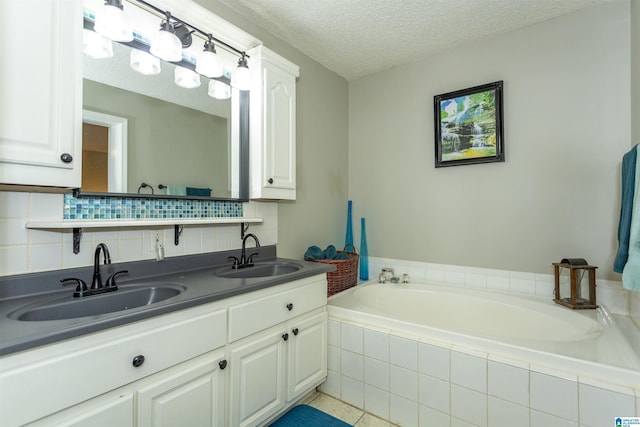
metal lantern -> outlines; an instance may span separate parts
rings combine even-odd
[[[555,280],[554,301],[557,303],[573,309],[593,309],[597,307],[596,302],[596,291],[595,266],[590,266],[586,260],[581,258],[565,258],[559,263],[553,263]]]

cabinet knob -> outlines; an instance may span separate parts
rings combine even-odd
[[[146,358],[142,355],[138,355],[133,358],[132,365],[135,367],[139,367],[144,363],[145,359]]]
[[[294,328],[292,331],[292,333],[295,335],[293,336],[297,336],[299,332],[299,329],[298,328]]]
[[[73,157],[68,153],[63,153],[60,157],[61,161],[64,163],[71,163],[73,159]]]
[[[289,310],[287,311],[292,311],[293,309],[293,303],[288,303],[286,306],[286,308]]]
[[[273,184],[274,181],[273,178],[270,178],[266,181],[270,184]]]
[[[218,364],[221,370],[224,370],[227,366],[227,362],[228,364],[227,360],[223,360],[218,363]]]
[[[288,333],[286,333],[282,335],[282,339],[285,341],[287,341],[289,337]]]

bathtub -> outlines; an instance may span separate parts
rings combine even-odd
[[[421,402],[422,394],[411,392],[413,380],[403,386],[397,386],[405,380],[393,378],[397,363],[391,358],[367,354],[367,337],[376,334],[407,343],[407,349],[440,348],[447,352],[450,371],[430,374],[439,380],[448,381],[451,399],[448,407],[436,407],[435,414],[456,418],[479,425],[491,425],[490,414],[466,414],[467,409],[455,409],[453,390],[474,391],[485,398],[484,408],[492,408],[486,402],[496,398],[488,385],[487,374],[469,385],[463,375],[454,374],[454,359],[477,363],[478,369],[470,370],[471,376],[480,375],[493,362],[499,362],[526,372],[526,399],[512,403],[510,395],[501,396],[506,402],[531,411],[531,426],[538,411],[541,417],[557,416],[560,421],[577,421],[578,413],[593,410],[597,405],[579,399],[578,388],[583,396],[590,396],[589,391],[579,387],[590,387],[612,393],[630,405],[626,414],[633,417],[640,409],[640,366],[640,359],[604,306],[594,310],[571,310],[544,298],[518,296],[429,283],[387,284],[368,282],[331,297],[328,303],[330,326],[329,353],[331,378],[324,391],[330,394],[399,424],[411,425],[418,422],[418,412],[414,419],[404,410],[398,410],[394,419],[392,403],[384,404],[385,393],[393,400],[395,382],[399,398],[406,399],[405,408],[413,402],[421,408],[433,409]],[[555,378],[572,393],[575,389],[575,399],[568,397],[568,406],[575,406],[576,417],[557,408],[545,406],[545,399],[536,383],[544,378]],[[366,363],[387,363],[391,378],[385,388],[367,381]],[[410,361],[402,373],[405,377],[415,370],[416,378],[428,378]],[[378,395],[371,405],[365,405],[367,390]],[[399,360],[413,360],[402,355],[404,350],[396,352]],[[362,375],[359,368],[360,353],[363,361]],[[364,336],[362,347],[359,342],[360,334]],[[416,361],[422,357],[416,353]],[[359,393],[361,382],[363,393]]]

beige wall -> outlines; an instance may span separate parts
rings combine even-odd
[[[347,179],[348,94],[347,81],[259,27],[251,23],[216,0],[195,0],[200,4],[261,40],[268,47],[299,66],[300,74],[297,85],[297,200],[290,202],[278,202],[278,255],[300,259],[309,245],[343,244],[346,219]]]
[[[619,205],[621,156],[631,147],[630,82],[630,2],[620,1],[552,20],[531,27],[469,44],[411,65],[402,66],[349,83],[349,198],[354,200],[354,215],[368,217],[368,249],[372,256],[541,273],[550,273],[550,264],[564,257],[583,257],[599,267],[598,276],[619,280],[620,276],[611,272],[615,252]],[[504,79],[505,162],[434,169],[433,95]]]

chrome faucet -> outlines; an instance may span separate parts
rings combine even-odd
[[[253,238],[255,242],[255,247],[259,249],[260,245],[258,238],[254,234],[250,233],[244,236],[242,243],[241,256],[237,268],[249,267],[253,266],[253,257],[259,254],[257,252],[252,254],[247,258],[246,255],[246,242],[249,237]]]
[[[94,290],[103,288],[103,285],[100,273],[100,268],[99,264],[100,260],[100,253],[102,250],[105,265],[111,264],[111,261],[109,251],[107,245],[103,243],[99,243],[95,249],[94,258],[94,266],[92,283],[90,289]]]

